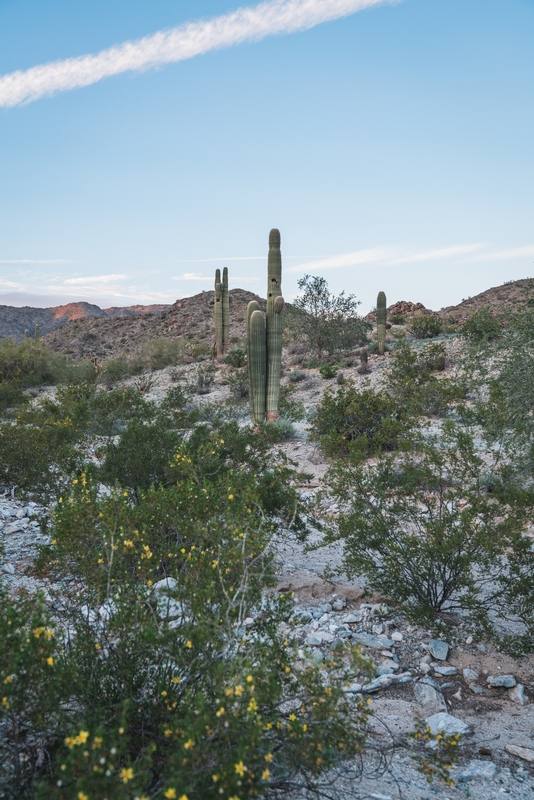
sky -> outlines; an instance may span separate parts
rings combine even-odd
[[[215,268],[229,267],[230,288],[241,287],[265,296],[269,229],[281,229],[284,297],[290,301],[298,292],[298,281],[306,274],[324,276],[332,293],[354,293],[364,313],[375,306],[377,291],[385,291],[389,303],[406,299],[436,310],[506,281],[534,275],[534,46],[534,0],[266,0],[63,0],[0,0],[0,304],[46,306],[84,300],[104,306],[174,302],[178,298],[212,288]]]

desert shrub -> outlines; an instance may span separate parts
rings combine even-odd
[[[318,442],[322,450],[328,455],[353,453],[365,457],[387,450],[393,450],[397,448],[401,437],[406,433],[411,425],[403,407],[385,393],[369,388],[357,390],[352,382],[348,381],[335,392],[330,388],[326,390],[321,401],[317,406],[311,418],[310,434],[312,441]]]
[[[438,378],[432,373],[442,371],[446,364],[446,352],[442,343],[430,343],[418,351],[406,343],[402,343],[395,350],[390,369],[387,375],[385,387],[387,392],[406,408],[409,412],[417,415],[444,416],[454,404],[465,397],[467,389],[467,381],[466,377]]]
[[[503,321],[492,314],[488,305],[476,311],[461,327],[459,332],[468,340],[472,342],[488,342],[498,338],[503,332]]]
[[[423,315],[418,317],[413,318],[410,324],[411,333],[418,339],[432,338],[438,335],[442,332],[442,322],[439,317],[428,315]]]
[[[225,357],[224,362],[229,365],[235,368],[241,368],[245,366],[247,362],[247,359],[245,351],[239,348],[234,348],[229,351]]]
[[[344,291],[338,296],[330,294],[325,278],[306,275],[297,282],[302,294],[293,301],[291,310],[287,317],[287,323],[291,331],[293,339],[306,342],[309,349],[321,360],[325,354],[331,354],[341,350],[350,349],[361,342],[365,342],[370,325],[357,315],[357,309],[360,304],[353,295],[345,296]]]
[[[378,354],[378,342],[375,338],[366,344],[365,348],[369,354],[373,354],[374,355]],[[384,348],[384,352],[389,352],[391,348],[386,342]]]
[[[304,373],[303,373],[298,370],[292,370],[290,374],[289,375],[289,380],[293,383],[297,383],[305,379],[305,377]]]
[[[209,393],[214,382],[216,369],[212,364],[205,367],[200,366],[197,370],[194,388],[195,393],[201,395]]]
[[[296,390],[295,382],[282,385],[280,388],[279,403],[279,413],[281,417],[291,422],[297,422],[303,420],[305,416],[305,409],[302,401],[293,399],[292,396]]]
[[[254,475],[236,470],[201,475],[193,453],[185,447],[175,462],[177,484],[142,493],[135,507],[120,489],[102,497],[89,474],[81,473],[56,510],[52,530],[53,544],[42,552],[40,571],[57,579],[75,577],[58,625],[36,616],[24,624],[19,611],[21,637],[3,642],[0,677],[6,701],[1,707],[4,754],[0,770],[13,799],[35,793],[37,798],[106,797],[115,800],[137,797],[208,797],[222,789],[224,797],[250,798],[264,793],[274,786],[281,790],[303,781],[312,789],[328,769],[363,749],[367,705],[343,692],[345,682],[369,671],[367,664],[349,649],[333,656],[326,673],[310,663],[303,669],[296,668],[296,649],[280,625],[292,614],[292,598],[265,596],[265,588],[274,586],[270,520],[282,510],[280,504],[270,512],[264,508]],[[6,597],[1,624],[14,617],[12,601]],[[27,756],[33,749],[48,754],[36,764]],[[271,477],[287,486],[285,472],[278,479],[271,463]],[[251,614],[255,620],[252,630],[242,623]],[[68,626],[69,636],[61,635],[61,626]],[[42,712],[32,717],[32,704]],[[24,680],[26,692],[16,692]]]
[[[406,321],[405,317],[401,314],[393,314],[389,316],[389,320],[392,325],[403,325],[407,322]]]
[[[66,356],[53,351],[45,345],[36,343],[30,339],[19,343],[9,339],[2,339],[0,343],[0,381],[23,387],[34,386],[41,384],[55,384],[72,380],[89,379],[94,371],[91,362],[87,361],[76,363]]]
[[[117,443],[111,441],[106,447],[105,460],[100,471],[101,481],[109,485],[118,484],[123,487],[131,489],[137,494],[141,490],[164,481],[168,465],[181,442],[181,435],[170,428],[167,420],[161,416],[151,423],[135,419],[128,424]]]
[[[230,389],[232,399],[238,401],[246,399],[249,394],[249,381],[247,369],[235,369],[226,376],[227,383]]]
[[[289,420],[281,417],[277,420],[264,426],[264,434],[270,443],[275,443],[292,438],[295,434],[295,429],[292,422]]]
[[[323,364],[319,367],[319,372],[324,379],[327,380],[336,377],[338,370],[336,366],[332,364],[327,363]]]
[[[102,382],[107,385],[112,385],[134,374],[132,363],[125,355],[120,355],[115,358],[106,360],[100,367],[99,377]]]
[[[140,363],[142,369],[155,370],[163,369],[164,367],[177,365],[182,362],[184,356],[190,354],[191,347],[187,341],[181,337],[174,339],[161,337],[149,341],[143,345],[137,358]]]
[[[496,620],[510,618],[513,610],[510,604],[512,584],[518,590],[514,610],[533,608],[532,577],[525,583],[514,579],[512,573],[516,563],[526,567],[526,553],[531,543],[524,535],[532,509],[534,494],[511,479],[509,467],[501,465],[490,451],[484,454],[478,453],[474,433],[446,421],[440,437],[420,437],[398,454],[385,456],[375,465],[363,465],[358,462],[339,461],[330,468],[326,481],[327,488],[342,504],[343,510],[327,536],[326,542],[342,541],[344,549],[342,569],[350,575],[364,575],[370,587],[400,605],[412,617],[431,621],[444,612],[463,611],[470,621],[498,639],[500,635]],[[533,626],[523,614],[524,634],[533,644]],[[492,471],[493,480],[490,492],[487,482],[487,472]]]

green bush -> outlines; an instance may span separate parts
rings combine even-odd
[[[385,390],[412,415],[443,416],[460,400],[464,398],[467,390],[465,377],[438,377],[432,373],[443,371],[446,364],[446,353],[444,345],[440,343],[430,343],[418,351],[406,343],[402,343],[395,350],[390,369],[386,377]]]
[[[246,399],[249,395],[249,384],[248,371],[243,368],[241,369],[235,369],[226,376],[226,380],[231,392],[232,398],[234,400],[240,401]]]
[[[289,380],[293,383],[297,383],[305,379],[305,377],[304,373],[303,373],[298,370],[293,370],[289,375]]]
[[[239,348],[234,348],[229,351],[226,356],[224,360],[225,363],[235,368],[241,368],[246,366],[247,360],[245,351]]]
[[[500,640],[499,621],[515,617],[523,633],[514,637],[519,647],[534,647],[534,627],[528,615],[534,606],[533,579],[527,568],[530,541],[523,535],[528,527],[534,499],[531,489],[525,489],[511,478],[509,466],[488,465],[491,452],[479,454],[473,433],[447,422],[440,437],[422,437],[398,454],[383,457],[376,466],[339,461],[330,468],[326,481],[326,486],[343,507],[325,542],[342,541],[344,548],[342,569],[350,576],[363,574],[372,590],[388,597],[412,617],[432,622],[445,612],[462,611],[472,625]],[[492,472],[492,482],[488,486],[487,471]]]
[[[387,450],[395,450],[398,446],[400,438],[408,431],[411,423],[404,410],[395,400],[384,393],[370,388],[357,390],[352,382],[348,381],[335,392],[332,388],[327,389],[311,418],[310,436],[313,441],[318,442],[322,450],[328,455],[353,453],[365,457]]]
[[[336,377],[338,371],[337,367],[331,364],[326,363],[319,367],[319,372],[324,379],[327,380]]]
[[[279,485],[283,493],[266,504],[256,470],[224,467],[229,457],[226,438],[206,440],[205,433],[194,443],[185,443],[173,461],[177,480],[173,486],[141,492],[136,506],[121,489],[103,497],[90,473],[81,473],[58,505],[52,523],[52,545],[42,550],[38,573],[60,582],[62,619],[54,622],[38,606],[2,595],[0,678],[2,682],[0,785],[7,800],[34,795],[41,800],[102,797],[119,800],[217,796],[251,798],[303,779],[311,790],[329,769],[363,750],[367,704],[344,693],[346,682],[369,674],[369,665],[348,647],[334,654],[323,670],[310,663],[297,667],[297,647],[285,630],[293,608],[292,598],[264,593],[275,586],[271,527],[295,511],[296,494],[289,486],[287,468],[269,458],[268,483]],[[232,446],[249,451],[249,445],[236,439]],[[255,619],[251,629],[243,624],[250,615]],[[207,457],[216,471],[205,471]],[[38,758],[45,748],[47,759]]]
[[[503,323],[501,319],[492,314],[489,306],[485,306],[477,311],[461,326],[460,331],[463,336],[468,340],[472,342],[488,342],[498,338],[503,334]]]
[[[389,320],[392,325],[403,325],[407,322],[406,321],[405,317],[401,314],[394,314],[389,316]]]
[[[442,332],[442,322],[439,317],[427,315],[412,318],[410,325],[411,333],[418,339],[432,338],[438,335]]]

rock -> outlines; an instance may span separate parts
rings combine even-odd
[[[389,675],[394,673],[394,671],[390,666],[386,665],[383,665],[377,668],[377,674],[379,677],[383,675]]]
[[[391,634],[391,639],[395,642],[402,642],[403,640],[403,634],[399,632],[396,631]]]
[[[362,689],[362,685],[358,683],[353,683],[346,687],[345,687],[343,691],[347,693],[360,693]]]
[[[246,627],[250,627],[254,625],[255,621],[252,617],[248,617],[243,621],[243,625]]]
[[[452,666],[441,666],[437,665],[433,667],[434,671],[439,674],[443,676],[448,676],[457,674],[457,669]]]
[[[168,577],[159,581],[152,586],[153,591],[157,592],[165,590],[170,591],[174,590],[178,586],[178,582],[173,577]]]
[[[394,676],[390,674],[386,675],[382,675],[362,687],[362,693],[374,693],[384,688],[388,688],[393,682]]]
[[[469,731],[469,726],[461,720],[445,712],[439,712],[425,719],[425,721],[431,732],[434,736],[440,733],[450,736],[457,734],[467,734]]]
[[[332,612],[332,605],[329,603],[322,603],[320,604],[319,605],[319,609],[323,614]]]
[[[425,675],[431,672],[431,668],[429,663],[425,662],[421,662],[419,666],[420,671]]]
[[[354,612],[349,612],[342,620],[343,623],[350,624],[361,622],[363,618],[363,615],[361,611],[356,611]]]
[[[317,664],[321,663],[322,662],[324,657],[322,652],[318,649],[314,649],[311,657],[313,662]]]
[[[333,651],[339,648],[344,646],[344,639],[340,637],[336,637],[330,645],[330,649]]]
[[[413,688],[416,701],[421,705],[431,710],[438,711],[447,709],[443,695],[437,687],[437,684],[429,678],[424,678],[415,683]]]
[[[15,569],[12,563],[6,562],[2,567],[3,572],[10,575],[14,575],[15,573]]]
[[[449,647],[447,643],[442,640],[434,639],[430,640],[428,648],[430,653],[435,659],[440,660],[446,660],[449,652]]]
[[[467,645],[471,645],[473,642],[473,638],[470,634],[466,639],[465,642]]]
[[[505,688],[511,688],[516,686],[516,681],[513,675],[509,674],[494,676],[488,676],[487,681],[488,685],[494,688],[504,687]]]
[[[505,750],[511,755],[515,756],[528,762],[529,763],[534,763],[534,749],[513,745],[506,745]]]
[[[467,764],[457,778],[459,782],[466,782],[477,779],[493,779],[498,771],[498,767],[491,761],[487,761],[476,759],[474,759]]]
[[[375,649],[382,649],[391,647],[394,643],[385,636],[379,638],[373,635],[362,633],[355,633],[352,638],[364,646]]]
[[[22,521],[18,521],[10,524],[5,527],[5,534],[11,534],[19,532],[23,530],[24,528]]]
[[[332,607],[333,605],[333,610],[338,612],[344,610],[347,604],[346,598],[342,597],[339,597],[333,602]]]
[[[524,693],[524,685],[518,684],[508,692],[509,698],[515,703],[519,705],[525,705],[528,701]]]
[[[463,668],[463,674],[464,680],[469,684],[477,681],[479,677],[479,673],[474,670],[470,668]]]
[[[315,647],[320,645],[321,643],[320,639],[313,633],[311,633],[306,637],[305,642],[308,646]]]

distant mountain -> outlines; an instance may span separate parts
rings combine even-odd
[[[36,325],[38,325],[42,335],[49,333],[65,325],[70,322],[85,319],[126,317],[140,315],[150,315],[157,314],[170,307],[169,305],[150,305],[146,306],[136,305],[128,307],[114,307],[102,310],[99,306],[85,302],[75,302],[67,304],[48,308],[16,307],[0,305],[0,338],[6,338],[10,337],[19,340],[24,338],[25,330],[29,330],[32,336]]]
[[[132,355],[138,352],[146,342],[158,338],[176,338],[183,337],[205,343],[211,348],[215,340],[214,315],[214,291],[205,291],[193,296],[177,300],[172,306],[162,306],[160,311],[152,312],[110,314],[114,309],[103,310],[98,318],[90,315],[73,319],[44,335],[44,341],[53,349],[70,355],[76,359],[94,355],[101,361],[121,353]],[[246,290],[234,289],[229,291],[230,303],[230,347],[244,346],[247,303],[257,299],[261,308],[265,308],[265,300]],[[132,307],[128,309],[116,309],[120,312],[146,307]]]
[[[524,310],[525,308],[534,306],[534,281],[528,278],[514,281],[509,281],[499,286],[491,288],[472,297],[464,299],[459,304],[441,309],[438,315],[449,320],[461,323],[467,320],[474,312],[487,305],[494,315],[504,315]]]

